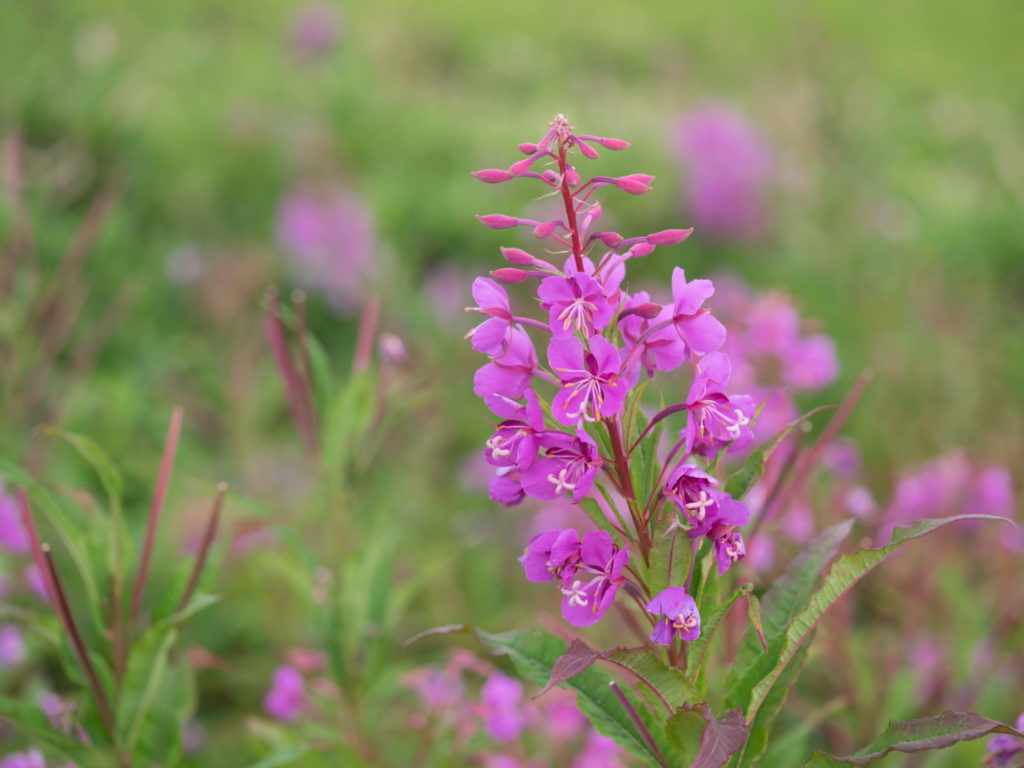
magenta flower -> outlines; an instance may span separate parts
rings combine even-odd
[[[287,191],[280,203],[278,215],[278,238],[291,259],[291,265],[297,280],[308,289],[322,292],[338,313],[349,314],[362,304],[367,282],[374,274],[375,260],[375,238],[371,214],[366,205],[352,194],[336,189],[317,191],[297,188]]]
[[[273,718],[284,721],[295,721],[301,716],[307,705],[304,682],[301,673],[293,667],[285,665],[277,668],[274,674],[271,688],[263,700],[264,710]]]
[[[472,295],[478,306],[468,309],[480,312],[488,318],[465,334],[467,338],[471,338],[471,346],[478,351],[491,355],[499,355],[509,342],[512,317],[508,296],[505,290],[491,278],[476,277],[472,286]]]
[[[573,527],[560,530],[545,531],[531,538],[523,555],[518,560],[524,567],[526,578],[531,582],[540,583],[572,577],[581,558],[581,545],[578,532]]]
[[[701,355],[713,352],[721,348],[726,339],[726,328],[710,314],[710,310],[702,308],[703,303],[714,294],[714,286],[710,280],[700,279],[687,283],[684,270],[676,266],[672,274],[673,311],[672,320],[679,335],[696,354]]]
[[[601,284],[587,274],[577,272],[566,277],[555,276],[544,278],[540,283],[537,293],[541,301],[541,307],[550,313],[550,326],[555,339],[571,336],[574,330],[588,338],[603,329],[613,317],[615,311],[605,298]]]
[[[1019,765],[1019,757],[1024,751],[1024,740],[1009,734],[998,734],[990,739],[987,745],[988,756],[984,764],[997,768],[1006,768]],[[1017,719],[1015,726],[1018,731],[1024,731],[1024,712]]]
[[[700,615],[695,601],[683,587],[670,587],[663,590],[650,601],[645,608],[653,614],[665,617],[654,625],[650,638],[652,642],[664,645],[670,645],[677,636],[688,643],[696,640],[700,633]]]
[[[727,356],[723,353],[716,352],[708,355],[699,362],[697,375],[690,389],[686,402],[688,413],[687,424],[683,434],[688,452],[709,456],[731,443],[730,451],[737,450],[752,441],[753,435],[750,424],[755,411],[752,399],[746,396],[728,396],[723,391],[731,376],[731,365]]]
[[[591,730],[584,745],[582,750],[571,764],[570,768],[623,768],[627,765],[625,752],[612,739],[604,736],[595,730]]]
[[[522,469],[527,469],[536,457],[539,443],[539,436],[544,428],[544,419],[543,412],[535,394],[532,389],[527,389],[524,393],[527,403],[523,405],[500,395],[492,395],[484,399],[495,414],[503,418],[494,434],[486,441],[485,456],[490,464],[501,467],[513,466]]]
[[[618,589],[625,581],[622,575],[623,568],[628,564],[629,557],[627,548],[617,548],[609,534],[602,531],[589,531],[583,538],[580,555],[581,560],[576,569],[571,575],[563,574],[562,599],[562,616],[573,626],[589,626],[597,623],[611,605]]]
[[[731,529],[714,540],[714,547],[717,559],[719,576],[723,574],[734,564],[746,556],[745,542],[740,534]]]
[[[625,302],[618,326],[629,351],[630,376],[636,376],[635,365],[641,365],[651,377],[655,371],[674,371],[690,357],[686,344],[671,322],[674,310],[672,306],[661,306],[653,318],[640,315],[636,310],[649,310],[660,306],[652,303],[645,291],[639,291]]]
[[[716,508],[718,501],[712,489],[718,485],[718,481],[694,464],[682,464],[674,469],[666,483],[664,491],[667,496],[672,499],[693,526],[702,526],[709,518],[708,510]],[[696,535],[703,535],[706,530]]]
[[[597,471],[603,463],[593,439],[580,428],[574,435],[551,430],[541,433],[538,437],[540,454],[524,472],[522,482],[524,491],[533,498],[548,500],[563,496],[577,503],[587,495],[593,486]]]
[[[522,474],[518,467],[512,466],[499,468],[488,484],[490,498],[507,507],[515,506],[521,503],[526,495],[522,485]]]
[[[838,377],[838,362],[834,342],[831,337],[819,334],[807,337],[795,343],[784,353],[782,371],[786,382],[795,389],[813,391],[829,385]]]
[[[33,747],[25,752],[17,753],[13,753],[0,760],[0,768],[47,768],[44,757],[40,751]]]
[[[524,718],[520,708],[522,696],[522,685],[516,680],[495,671],[487,680],[481,690],[481,699],[485,728],[489,736],[499,742],[509,742],[517,739],[524,727]]]
[[[561,389],[552,402],[552,415],[561,423],[567,426],[577,426],[583,421],[599,421],[602,417],[615,415],[620,411],[627,393],[627,386],[619,380],[621,365],[618,349],[602,337],[596,336],[590,340],[590,350],[586,351],[578,338],[551,339],[548,349],[548,361],[561,382]]]
[[[29,551],[30,544],[27,532],[22,524],[17,503],[14,497],[6,494],[4,490],[4,482],[0,477],[0,548],[13,553],[23,553]]]
[[[516,326],[511,329],[508,342],[503,353],[495,357],[477,371],[474,377],[474,393],[484,399],[490,395],[499,395],[513,399],[519,398],[531,384],[537,367],[537,358],[532,341],[522,326]]]
[[[676,124],[674,140],[677,155],[687,170],[687,206],[697,228],[703,233],[723,239],[744,240],[760,236],[767,230],[767,217],[764,205],[765,188],[771,179],[773,161],[770,147],[743,116],[728,107],[710,106],[691,112]]]
[[[19,664],[26,658],[26,648],[22,632],[14,625],[2,625],[0,629],[0,667],[14,666]]]
[[[291,31],[291,43],[296,55],[305,60],[312,60],[329,54],[336,45],[340,23],[338,11],[333,5],[322,3],[312,3],[301,8],[296,18]]]

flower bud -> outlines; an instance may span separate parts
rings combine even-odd
[[[648,255],[655,250],[655,246],[648,243],[638,243],[631,248],[628,252],[629,256],[635,258],[641,258]]]
[[[509,167],[508,172],[511,176],[518,176],[529,170],[532,164],[533,160],[532,158],[525,158],[514,163]]]
[[[542,180],[550,184],[551,186],[556,187],[561,183],[561,177],[557,172],[552,169],[546,169],[541,175]]]
[[[597,234],[602,243],[606,246],[613,249],[618,248],[622,243],[624,239],[622,235],[616,232],[603,232]]]
[[[524,270],[512,268],[500,268],[489,273],[499,282],[505,284],[517,283],[526,280],[529,276],[528,272]]]
[[[623,150],[629,147],[630,143],[620,139],[612,138],[599,138],[595,140],[605,148],[614,151],[618,151]]]
[[[518,224],[519,220],[515,217],[502,214],[488,214],[490,215],[477,216],[478,220],[486,226],[495,229],[504,229],[514,227]]]
[[[680,243],[687,239],[692,232],[693,228],[687,229],[671,229],[653,233],[647,236],[647,242],[653,245],[672,245]]]
[[[646,174],[632,174],[614,179],[614,184],[619,188],[631,194],[638,195],[651,190],[650,183],[654,177]]]
[[[575,168],[568,166],[565,176],[570,186],[576,187],[580,184],[581,180],[579,175]]]
[[[512,247],[501,247],[502,254],[507,261],[518,266],[529,266],[533,264],[535,260],[533,256],[527,252],[521,249]]]
[[[584,157],[591,159],[595,159],[599,158],[599,153],[589,145],[583,141],[577,140],[576,144],[580,149]]]
[[[537,144],[528,142],[525,142],[518,145],[518,148],[523,154],[530,155],[534,154],[540,150]]]
[[[485,169],[483,170],[475,171],[471,174],[486,183],[498,183],[509,180],[513,177],[509,172],[499,169]]]
[[[542,222],[535,227],[533,231],[534,236],[538,239],[544,239],[550,237],[554,232],[556,228],[561,222],[557,220],[552,220],[554,221]]]
[[[647,302],[631,308],[632,313],[637,315],[645,319],[653,319],[658,316],[664,307],[662,305],[651,302]]]

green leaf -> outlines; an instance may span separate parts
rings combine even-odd
[[[169,653],[177,634],[175,630],[158,630],[154,628],[146,632],[141,641],[134,645],[131,649],[118,703],[116,728],[119,742],[132,749],[139,737],[162,681],[167,666]]]
[[[710,643],[720,623],[734,603],[743,596],[750,596],[753,585],[748,583],[733,591],[726,600],[719,605],[709,616],[701,621],[701,632],[697,639],[687,645],[687,667],[686,674],[691,680],[696,678],[703,664]]]
[[[590,497],[586,497],[580,501],[579,505],[585,512],[598,529],[609,533],[617,544],[621,547],[623,542],[619,533],[607,518],[595,499]]]
[[[685,704],[695,705],[699,700],[699,695],[694,687],[681,671],[666,664],[646,647],[637,648],[615,648],[601,654],[601,659],[616,665],[627,670],[652,689],[666,706],[669,712],[673,712]]]
[[[84,435],[66,432],[54,427],[44,427],[43,433],[51,437],[57,437],[66,441],[75,449],[77,453],[93,467],[109,500],[111,512],[119,510],[123,491],[123,481],[120,474],[115,465],[95,441]]]
[[[778,659],[785,631],[796,614],[805,607],[822,571],[835,555],[843,540],[848,536],[853,524],[852,519],[830,527],[817,536],[792,562],[761,599],[763,627],[769,653],[764,652],[760,639],[753,627],[748,629],[733,667],[734,671],[726,696],[726,702],[745,709],[749,702],[749,695],[754,685],[770,671]]]
[[[220,602],[222,598],[218,595],[208,594],[196,594],[190,599],[189,603],[180,610],[166,617],[154,625],[153,629],[160,630],[167,629],[175,627],[205,609]]]
[[[250,766],[250,768],[279,768],[283,766],[291,765],[310,752],[310,747],[306,745],[292,744],[288,744],[278,748],[262,759]]]
[[[693,552],[691,542],[679,526],[672,527],[676,515],[672,514],[659,527],[653,538],[654,544],[651,554],[650,566],[647,575],[647,580],[651,595],[656,595],[674,583],[682,584],[689,570],[690,560]]]
[[[87,746],[78,741],[53,729],[38,704],[34,701],[4,697],[0,697],[0,718],[10,721],[34,743],[49,746],[61,752],[63,756],[74,760],[83,768],[96,765],[97,749],[93,746]]]
[[[701,738],[707,723],[701,711],[682,708],[666,723],[666,730],[670,743],[680,752],[680,766],[691,766],[696,757],[700,747]]]
[[[894,751],[909,753],[937,749],[943,749],[962,741],[972,740],[999,733],[1024,737],[1024,733],[1002,723],[985,718],[975,713],[947,711],[938,716],[922,718],[904,722],[892,720],[882,735],[871,745],[850,756],[838,757],[825,753],[818,752],[805,764],[806,768],[825,768],[835,766],[863,766]]]
[[[598,731],[638,757],[652,764],[659,762],[657,757],[610,688],[611,679],[597,669],[591,668],[567,681],[563,686],[576,692],[579,707]],[[493,635],[477,630],[472,630],[478,640],[494,655],[509,655],[518,673],[542,687],[548,682],[555,662],[566,652],[566,644],[560,639],[544,632],[511,632]],[[633,705],[639,710],[644,708],[634,700]],[[464,626],[458,631],[468,631],[469,627]]]
[[[947,518],[922,520],[908,526],[895,529],[889,544],[881,548],[864,550],[851,555],[840,556],[833,565],[820,588],[812,595],[809,603],[793,620],[787,629],[779,656],[774,668],[752,689],[746,718],[751,721],[771,690],[826,611],[856,583],[887,557],[908,541],[926,535],[954,522],[967,519],[1004,519],[986,515],[961,515]]]

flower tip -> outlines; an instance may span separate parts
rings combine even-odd
[[[653,319],[660,314],[664,307],[658,303],[648,302],[639,305],[632,308],[634,314],[648,320]]]
[[[606,137],[604,138],[597,139],[598,143],[605,148],[614,151],[624,150],[630,146],[629,142],[619,139]]]
[[[601,232],[599,238],[604,245],[610,248],[618,248],[624,240],[623,236],[616,232]]]
[[[517,225],[519,220],[515,217],[502,214],[490,214],[488,215],[477,216],[477,219],[486,226],[493,229],[504,229],[513,227]]]
[[[510,176],[519,176],[528,171],[532,164],[532,158],[524,158],[512,164],[507,171]]]
[[[633,246],[628,252],[630,257],[635,258],[641,258],[646,256],[653,252],[656,246],[644,241]]]
[[[560,221],[554,220],[555,221],[542,222],[535,227],[533,231],[534,236],[538,239],[545,239],[551,236],[554,232],[555,228],[559,225]]]
[[[499,169],[483,169],[472,173],[473,176],[487,183],[500,183],[508,180],[513,177],[509,172]]]
[[[489,273],[499,282],[505,284],[517,283],[526,280],[530,275],[524,270],[512,268],[500,268]]]
[[[581,140],[577,140],[576,143],[584,157],[588,159],[599,159],[599,154],[592,146]]]
[[[686,229],[673,229],[665,230],[651,234],[647,238],[647,242],[652,245],[672,245],[680,243],[687,239],[693,231],[693,227]]]
[[[654,177],[646,174],[631,174],[626,176],[615,178],[614,183],[618,188],[631,194],[638,195],[651,190],[650,182],[653,181]]]
[[[536,153],[539,149],[538,144],[529,142],[525,142],[518,145],[519,151],[527,155],[531,155]]]
[[[533,256],[527,252],[521,249],[512,247],[501,247],[501,252],[504,258],[509,262],[518,266],[529,266],[533,264],[535,260]]]

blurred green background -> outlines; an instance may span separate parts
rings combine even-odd
[[[309,534],[317,525],[294,510],[308,501],[301,456],[261,334],[262,297],[267,284],[290,285],[284,254],[275,241],[276,209],[284,191],[298,180],[331,179],[362,196],[374,213],[384,329],[403,337],[411,358],[400,380],[410,404],[393,419],[370,468],[353,480],[354,518],[392,521],[402,573],[432,568],[432,589],[400,627],[407,636],[427,626],[474,618],[493,630],[523,623],[531,593],[493,562],[517,554],[519,520],[458,480],[460,467],[487,435],[483,406],[471,395],[471,373],[481,362],[460,338],[470,321],[441,322],[425,286],[433,270],[450,265],[462,271],[464,296],[472,276],[501,265],[497,247],[511,241],[476,224],[474,214],[521,211],[536,192],[523,186],[481,187],[469,171],[511,163],[517,142],[538,140],[553,114],[563,111],[582,132],[626,138],[633,147],[598,161],[601,173],[647,172],[656,175],[655,192],[638,199],[606,195],[606,208],[626,235],[688,224],[680,196],[685,172],[671,156],[671,125],[683,112],[708,103],[732,103],[769,139],[776,153],[777,183],[770,188],[771,232],[761,239],[728,246],[695,235],[680,248],[662,249],[638,268],[645,279],[665,281],[676,263],[695,276],[727,268],[758,289],[780,289],[837,342],[842,371],[839,383],[808,405],[838,401],[865,367],[876,375],[846,431],[862,446],[866,476],[883,503],[897,475],[917,462],[959,446],[978,463],[1001,463],[1017,473],[1024,464],[1024,97],[1019,72],[1024,6],[1016,2],[935,0],[881,4],[610,2],[425,3],[400,0],[338,3],[338,44],[306,61],[289,39],[299,4],[261,0],[181,0],[139,4],[40,0],[0,7],[0,135],[20,130],[26,142],[26,187],[41,261],[54,266],[96,193],[113,177],[124,191],[83,270],[89,290],[72,339],[83,344],[118,295],[130,301],[92,370],[60,398],[67,428],[92,435],[124,465],[133,526],[141,528],[168,414],[175,403],[186,407],[186,428],[171,509],[200,505],[213,481],[227,479],[241,499],[235,515],[268,518]],[[234,675],[203,672],[200,712],[214,741],[232,742],[264,692],[277,648],[307,641],[298,605],[291,620],[268,621],[266,601],[247,599],[254,589],[270,589],[287,618],[290,597],[266,562],[243,558],[224,573],[226,604],[196,623],[194,640],[229,658]],[[348,368],[357,324],[313,294],[309,322],[339,371]],[[16,413],[0,435],[0,449],[17,460],[31,453],[33,417]],[[72,456],[56,449],[46,472],[68,484],[91,482]],[[997,593],[983,565],[976,565],[982,626]],[[1016,704],[991,695],[986,714],[1010,720],[1023,707],[1018,683]],[[203,265],[196,280],[171,279],[183,254]],[[11,234],[10,210],[0,207],[0,236]],[[969,637],[953,665],[966,670]],[[964,583],[952,578],[955,601],[964,600]],[[35,384],[51,389],[59,367]]]

